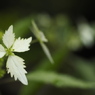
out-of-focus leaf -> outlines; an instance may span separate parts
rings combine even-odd
[[[2,78],[4,76],[5,72],[6,71],[0,68],[0,78]]]
[[[36,68],[36,72],[38,70],[44,70],[49,71],[47,70],[52,71],[57,71],[60,67],[63,61],[64,62],[65,61],[69,53],[69,51],[66,45],[64,44],[65,45],[61,48],[59,48],[61,49],[57,51],[53,54],[53,58],[55,63],[54,64],[50,64],[50,62],[46,59],[41,62]],[[34,82],[30,81],[28,86],[24,86],[21,90],[19,95],[36,95],[34,94],[38,92],[37,91],[43,86],[43,83]]]
[[[90,88],[95,87],[95,83],[86,82],[75,78],[68,75],[64,75],[55,73],[55,72],[41,71],[38,71],[30,73],[27,77],[28,77],[29,81],[36,81],[44,83],[48,83],[54,85],[58,87],[70,87],[85,88]]]
[[[93,64],[90,64],[92,63],[85,60],[80,59],[82,58],[75,58],[77,59],[73,62],[76,63],[75,67],[77,72],[79,72],[82,77],[86,80],[91,81],[95,81],[95,68]]]
[[[5,72],[6,71],[2,68],[4,65],[4,61],[1,57],[0,59],[0,78],[2,78],[4,76]]]
[[[2,43],[2,41],[3,31],[0,30],[0,43]]]
[[[70,36],[67,42],[69,48],[73,50],[77,50],[82,47],[82,44],[79,37],[78,33],[74,31],[75,32],[73,32],[69,34]]]

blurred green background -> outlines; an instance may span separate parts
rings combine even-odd
[[[24,53],[20,53],[16,54],[18,55],[25,59],[26,66],[27,66],[26,70],[28,71],[27,77],[29,81],[29,85],[27,86],[22,85],[19,81],[15,81],[11,80],[10,75],[6,74],[0,80],[0,95],[95,95],[95,56],[94,58],[95,52],[95,19],[94,8],[95,10],[94,1],[92,0],[39,0],[1,0],[0,5],[0,43],[2,41],[1,39],[3,33],[12,23],[14,26],[14,31],[16,35],[16,37],[24,37],[26,38],[32,36],[34,41],[35,38],[30,29],[32,27],[31,22],[31,20],[35,20],[36,23],[39,29],[44,32],[45,35],[48,40],[48,43],[45,43],[48,47],[50,51],[55,63],[51,64],[48,59],[45,55],[39,43],[35,43],[31,45],[30,50],[30,51]],[[3,71],[1,67],[2,67],[2,59],[0,59],[0,76],[2,76],[4,72]],[[4,70],[6,70],[5,66],[3,66]]]

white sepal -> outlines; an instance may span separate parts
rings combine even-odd
[[[41,45],[44,52],[52,64],[53,62],[54,64],[54,62],[48,49],[46,45],[42,42],[40,42]]]
[[[10,48],[14,42],[15,38],[15,36],[13,32],[13,25],[12,25],[7,29],[9,30],[6,30],[5,34],[3,36],[3,42],[7,48]]]
[[[39,39],[44,42],[48,42],[48,41],[45,36],[43,32],[39,31],[38,35],[39,33]]]
[[[21,39],[19,36],[18,40],[17,38],[13,45],[12,50],[13,48],[14,52],[24,52],[29,50],[30,42],[32,41],[32,37],[31,37],[27,39]]]
[[[6,53],[6,52],[3,46],[0,44],[0,58],[2,58]]]
[[[27,73],[25,69],[24,70],[25,66],[24,64],[26,64],[22,61],[25,61],[20,57],[15,55],[11,55],[10,57],[9,55],[7,62],[6,67],[8,71],[9,74],[10,72],[11,77],[15,76],[14,77],[16,81],[17,79],[23,83],[24,85],[28,85],[28,83],[27,79],[25,75]]]
[[[44,42],[48,42],[48,41],[45,36],[43,32],[39,30],[37,26],[33,20],[32,23],[33,27],[32,31],[36,38],[40,41]]]

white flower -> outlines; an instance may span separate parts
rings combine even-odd
[[[24,59],[20,58],[21,57],[15,55],[13,52],[24,52],[29,50],[30,42],[32,41],[32,37],[31,37],[27,39],[20,39],[22,38],[15,39],[15,34],[13,32],[13,26],[11,25],[8,30],[7,30],[3,36],[3,42],[5,46],[5,49],[0,43],[0,58],[1,58],[6,55],[7,57],[8,55],[8,59],[6,65],[6,67],[9,74],[10,72],[11,77],[15,76],[14,77],[14,79],[17,80],[17,79],[23,83],[23,84],[27,85],[28,83],[27,79],[25,75],[27,72],[24,68],[27,67],[23,64],[25,64],[24,61]]]
[[[93,45],[94,41],[94,30],[88,25],[90,24],[84,23],[80,23],[78,26],[79,33],[80,39],[83,44],[88,47]]]
[[[54,62],[49,51],[47,47],[44,43],[44,42],[48,42],[48,41],[42,31],[39,30],[36,25],[34,21],[32,21],[32,25],[33,25],[32,31],[33,33],[40,43],[41,46],[44,52],[50,61],[51,63],[55,63]]]

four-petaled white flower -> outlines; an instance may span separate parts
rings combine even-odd
[[[27,39],[21,39],[20,37],[17,39],[15,39],[15,34],[13,32],[13,28],[12,24],[6,32],[5,30],[5,34],[3,36],[3,42],[5,46],[5,49],[0,43],[0,57],[1,59],[4,55],[8,56],[8,57],[7,61],[6,66],[8,73],[10,73],[11,77],[15,76],[14,77],[14,79],[17,80],[17,79],[23,83],[23,84],[27,85],[28,83],[27,79],[25,74],[28,72],[24,69],[25,67],[24,59],[23,59],[20,57],[15,55],[13,52],[24,52],[29,50],[30,42],[32,41],[32,37],[31,37]]]

